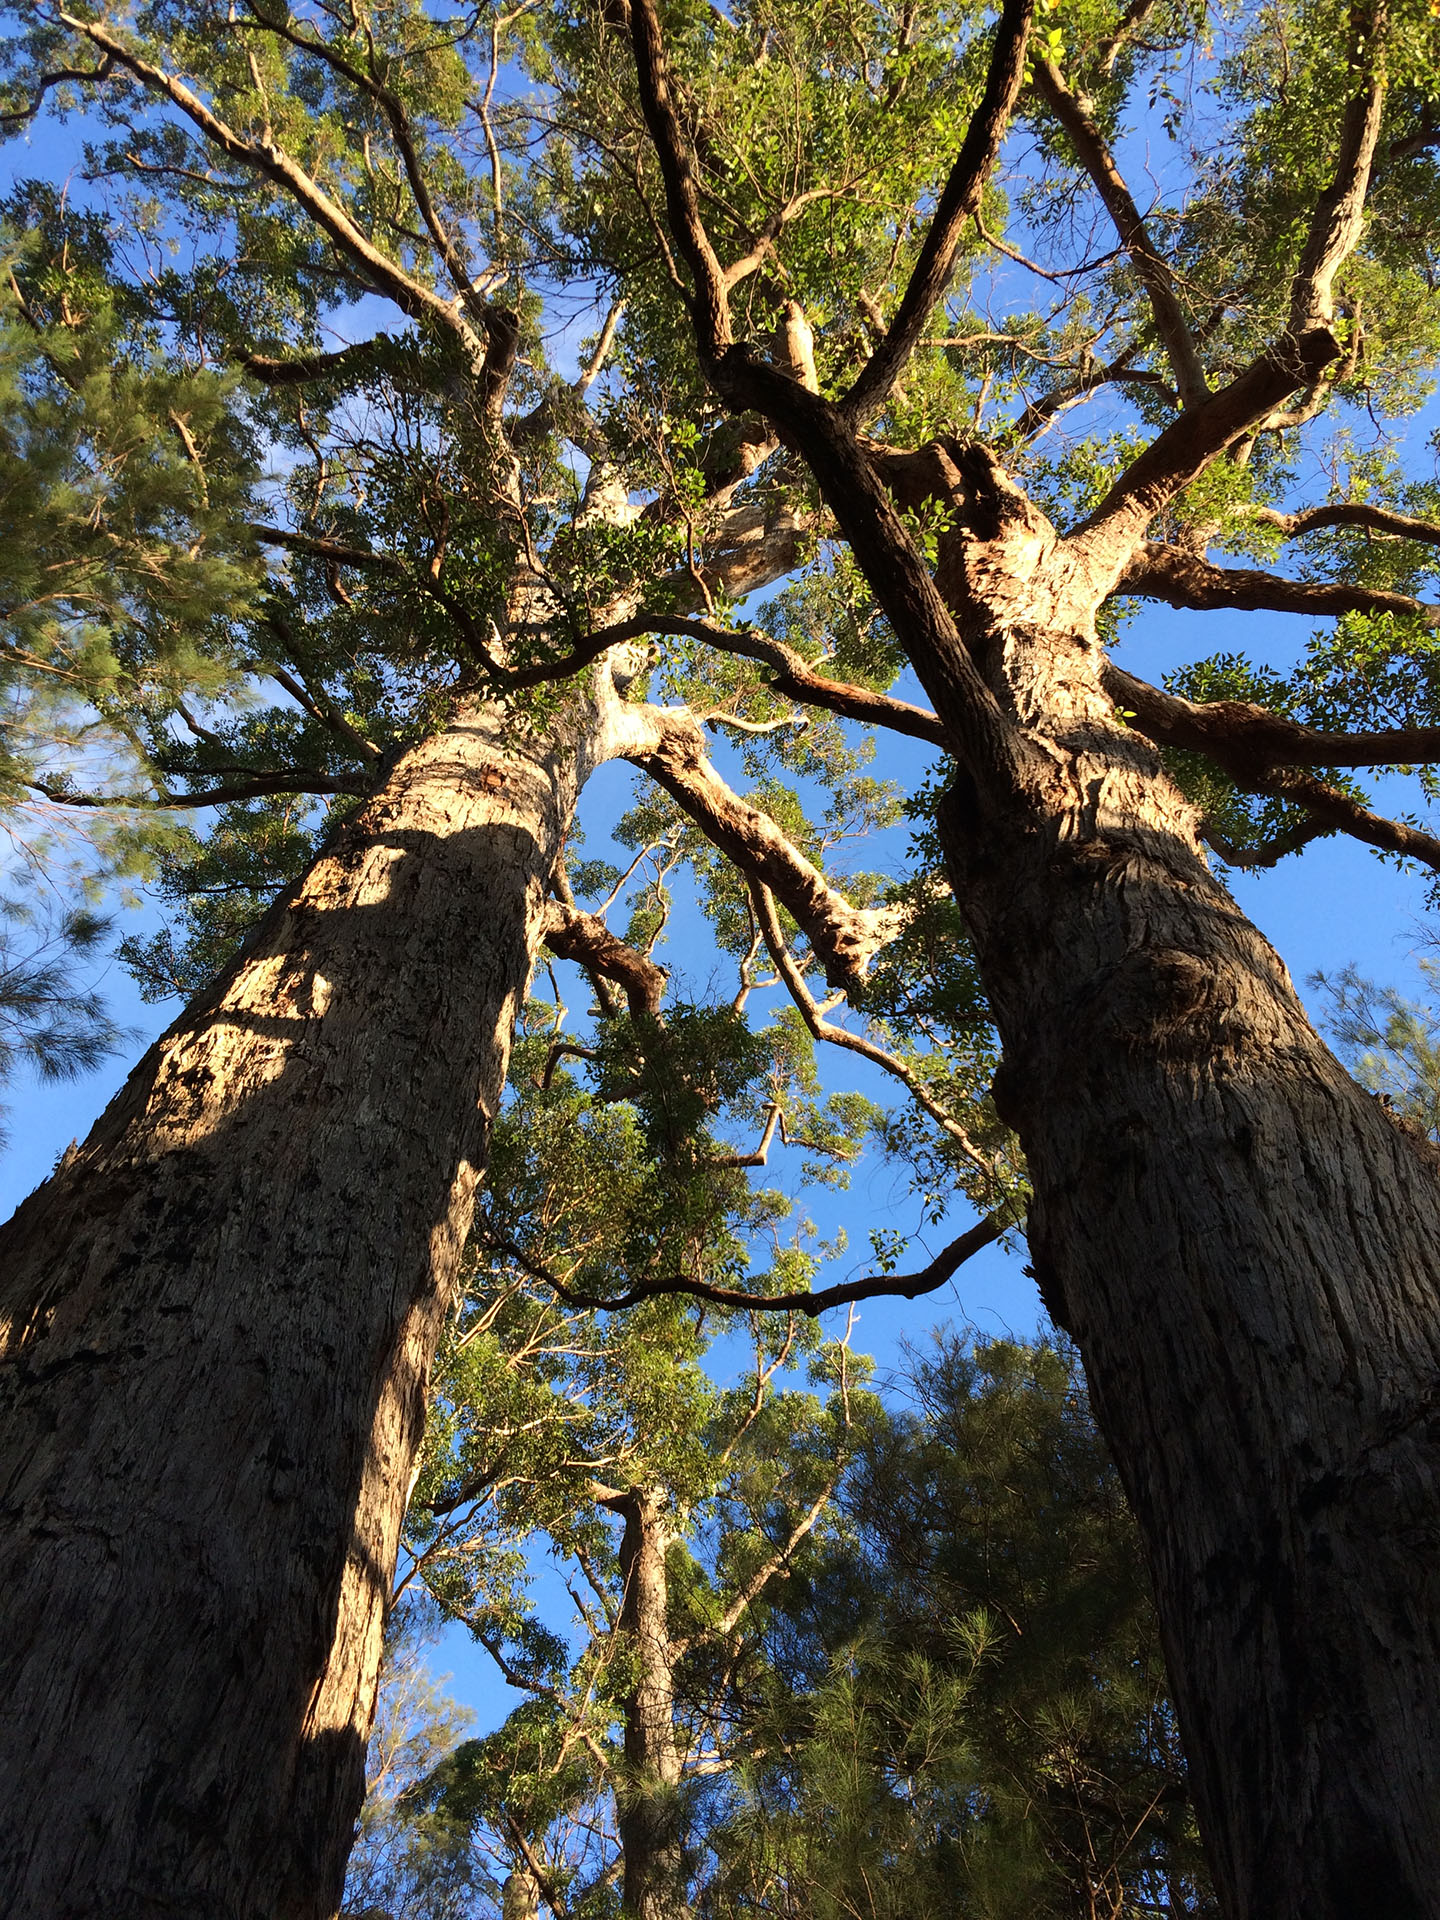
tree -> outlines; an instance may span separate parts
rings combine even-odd
[[[546,1904],[566,1915],[602,1910],[614,1884],[627,1914],[669,1920],[689,1912],[697,1788],[723,1779],[749,1740],[730,1699],[769,1591],[814,1534],[871,1403],[844,1341],[825,1341],[793,1300],[816,1263],[810,1229],[778,1186],[751,1187],[747,1171],[767,1156],[781,1116],[789,1144],[809,1149],[811,1179],[834,1182],[872,1116],[865,1102],[814,1099],[810,1046],[784,1018],[755,1033],[733,1012],[680,1005],[635,1016],[603,1015],[592,1047],[557,1040],[557,1007],[536,1005],[494,1144],[491,1189],[470,1274],[440,1356],[426,1454],[407,1525],[401,1592],[423,1584],[450,1616],[465,1623],[526,1700],[495,1735],[461,1747],[431,1781],[432,1804],[481,1835],[492,1856],[535,1881]],[[664,1291],[617,1314],[571,1304],[595,1285],[634,1292],[657,1280],[752,1266],[757,1239],[771,1256],[747,1283],[769,1311],[745,1311]],[[530,1613],[522,1555],[549,1558],[580,1614],[578,1649]],[[751,1347],[751,1363],[727,1389],[706,1375],[706,1353],[719,1340]],[[762,1154],[726,1151],[735,1127],[762,1127]],[[580,1052],[588,1087],[559,1066]],[[804,1365],[810,1391],[785,1381]]]
[[[426,1781],[458,1744],[472,1716],[443,1695],[426,1670],[425,1651],[435,1643],[438,1616],[413,1600],[396,1608],[387,1623],[384,1664],[367,1756],[367,1791],[354,1852],[351,1856],[341,1913],[359,1920],[382,1915],[388,1920],[468,1920],[477,1898],[494,1889],[470,1847],[468,1833],[436,1810],[418,1805]]]
[[[941,1337],[928,1352],[912,1354],[886,1420],[874,1422],[838,1495],[842,1525],[776,1595],[769,1629],[771,1686],[750,1733],[754,1754],[744,1789],[707,1836],[719,1864],[702,1906],[707,1914],[897,1915],[951,1911],[998,1920],[1213,1912],[1163,1668],[1141,1541],[1087,1407],[1075,1356],[1063,1346]]]
[[[70,1794],[76,1833],[35,1807],[29,1884],[115,1908],[138,1857],[208,1910],[317,1911],[334,1892],[423,1380],[483,1158],[473,1099],[496,1111],[508,1023],[544,924],[540,910],[599,723],[687,819],[721,939],[772,963],[810,1033],[883,1058],[915,1095],[922,1186],[961,1183],[993,1238],[1024,1198],[1003,1120],[1024,1145],[1030,1251],[1048,1304],[1082,1349],[1097,1411],[1147,1538],[1178,1711],[1222,1901],[1232,1916],[1434,1911],[1438,1747],[1429,1487],[1437,1196],[1430,1156],[1340,1069],[1204,854],[1262,863],[1331,830],[1435,866],[1435,838],[1372,810],[1353,770],[1426,764],[1436,745],[1424,587],[1437,543],[1434,489],[1349,432],[1348,406],[1402,415],[1433,364],[1435,20],[1416,3],[1346,15],[1313,0],[1210,31],[1178,4],[1120,10],[1061,0],[1038,31],[1015,0],[991,33],[966,9],[624,4],[454,20],[444,7],[68,9],[45,0],[12,43],[18,121],[77,90],[112,127],[102,163],[152,193],[199,250],[194,271],[124,274],[150,327],[249,372],[248,413],[293,460],[286,500],[251,536],[291,560],[247,634],[246,666],[290,704],[188,735],[168,707],[148,747],[171,806],[295,792],[365,800],[75,1159],[18,1217],[5,1252],[29,1347],[10,1377],[34,1413],[16,1422],[36,1537],[113,1538],[125,1502],[80,1443],[131,1463],[125,1491],[184,1458],[85,1652],[13,1635],[33,1705],[123,1643],[140,1699],[105,1706],[143,1737],[52,1718],[17,1793],[79,1750],[106,1754],[107,1781]],[[793,779],[857,783],[783,725],[806,703],[947,752],[944,800],[914,796],[922,857],[891,898],[834,887]],[[1118,670],[1101,644],[1132,600],[1340,617],[1288,681],[1221,657],[1162,690]],[[324,1622],[250,1690],[225,1759],[207,1745],[218,1681],[202,1660],[158,1684],[151,1568],[224,1569],[184,1610],[218,1649],[279,1621]],[[287,1560],[265,1498],[226,1512],[244,1577],[194,1517],[281,1433],[304,1478]],[[1216,115],[1168,160],[1147,213],[1126,183],[1125,118],[1151,91],[1180,129],[1187,58]],[[539,319],[568,290],[624,296],[568,387],[544,369]],[[7,1583],[30,1635],[70,1614],[67,1548]],[[740,725],[759,785],[743,803],[704,759],[697,719]],[[332,350],[322,326],[355,294],[389,300],[399,327]],[[1048,456],[1036,437],[1118,391],[1122,425]],[[820,546],[762,630],[731,620],[730,598],[789,572]],[[562,898],[557,938],[635,981],[636,967]],[[875,1020],[863,1033],[832,1018],[797,965],[797,944]],[[246,1754],[254,1789],[227,1786],[223,1869],[201,1803]],[[149,1377],[186,1382],[140,1439],[138,1353]],[[298,1352],[334,1349],[336,1390],[306,1429],[316,1396]],[[201,1136],[166,1134],[197,1086],[197,1044],[208,1063]],[[997,261],[1057,291],[1048,310],[1005,295]],[[635,699],[647,636],[675,711]],[[290,1146],[290,1095],[340,1121]],[[185,1340],[161,1304],[209,1275]],[[1295,448],[1322,453],[1330,497],[1304,495]],[[264,890],[231,876],[233,941]],[[1219,565],[1212,549],[1273,561],[1295,542],[1300,568]],[[83,1226],[64,1272],[50,1255],[61,1215]],[[1008,208],[994,172],[1009,130],[1019,183]],[[908,662],[935,711],[886,692]],[[964,1236],[905,1292],[950,1272],[975,1241]],[[235,816],[235,846],[253,856],[267,820]],[[529,812],[487,805],[507,780]],[[88,1308],[103,1277],[115,1331]],[[140,1788],[163,1753],[167,1794]],[[315,849],[282,845],[287,878]]]

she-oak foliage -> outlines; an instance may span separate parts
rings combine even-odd
[[[1371,809],[1365,771],[1440,763],[1434,684],[1435,483],[1400,448],[1435,366],[1439,27],[1432,6],[1298,4],[1211,14],[1192,4],[1009,0],[996,22],[963,5],[601,0],[578,8],[274,0],[42,1],[11,12],[2,109],[17,132],[78,108],[87,186],[70,198],[22,181],[6,205],[5,356],[30,414],[3,456],[47,476],[5,611],[6,795],[123,826],[101,857],[149,858],[179,910],[173,932],[130,956],[155,991],[200,991],[85,1143],[5,1230],[9,1515],[5,1697],[21,1726],[8,1903],[95,1913],[321,1914],[337,1899],[426,1381],[498,1123],[511,1029],[541,943],[590,974],[594,1021],[550,1042],[541,1091],[568,1058],[691,1196],[706,1178],[693,1127],[773,1072],[733,1171],[808,1137],[843,1158],[870,1120],[806,1089],[813,1042],[867,1057],[910,1096],[881,1126],[940,1215],[957,1185],[985,1217],[918,1276],[877,1244],[874,1283],[914,1293],[1022,1216],[1048,1307],[1073,1336],[1148,1547],[1176,1700],[1223,1910],[1232,1915],[1432,1914],[1440,1885],[1440,1702],[1431,1433],[1440,1206],[1431,1154],[1340,1070],[1307,1022],[1280,965],[1205,859],[1262,866],[1332,832],[1440,868],[1440,839]],[[1147,602],[1299,615],[1327,625],[1289,678],[1219,653],[1154,687],[1123,671],[1108,646]],[[743,1310],[747,1293],[811,1292],[805,1262],[758,1267],[743,1195],[739,1241],[681,1231],[625,1253],[642,1316],[670,1294]],[[653,953],[684,868],[739,974],[732,1009],[670,1007]],[[576,861],[575,805],[589,771],[618,756],[642,770],[631,879]],[[565,1272],[495,1212],[480,1231],[538,1287],[584,1313],[620,1296],[609,1277]],[[901,802],[917,824],[912,860],[887,877],[848,873],[844,844]],[[864,771],[877,725],[944,756],[897,796]],[[655,1568],[651,1489],[615,1485],[634,1567]],[[653,1858],[674,1854],[660,1799],[637,1796]],[[707,756],[705,728],[737,740],[737,793]],[[749,1001],[771,986],[794,1010],[751,1023]],[[907,664],[931,707],[890,694]]]

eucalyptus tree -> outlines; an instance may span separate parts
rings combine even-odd
[[[312,1913],[335,1895],[423,1387],[499,1101],[511,1020],[541,935],[631,979],[634,950],[548,888],[586,770],[624,753],[683,816],[721,941],[773,966],[806,1030],[894,1069],[922,1117],[894,1125],[935,1194],[957,1181],[987,1214],[925,1277],[1001,1230],[1021,1198],[1004,1121],[1025,1145],[1032,1259],[1051,1312],[1072,1330],[1149,1545],[1175,1691],[1222,1899],[1235,1915],[1434,1910],[1436,1649],[1428,1526],[1436,1194],[1430,1160],[1336,1065],[1205,855],[1263,863],[1333,831],[1434,866],[1440,842],[1372,809],[1352,770],[1424,763],[1435,748],[1424,583],[1437,547],[1435,492],[1353,428],[1413,409],[1434,359],[1435,19],[1419,2],[1350,14],[1313,1],[1212,23],[1184,5],[1006,4],[994,33],[966,6],[603,3],[579,9],[172,0],[146,7],[39,0],[18,17],[6,110],[18,125],[81,97],[127,219],[112,276],[169,353],[246,371],[236,416],[283,454],[285,481],[243,524],[280,567],[232,642],[257,704],[231,714],[159,702],[148,741],[153,801],[234,809],[169,870],[194,899],[200,944],[139,957],[178,980],[220,964],[276,886],[291,887],[6,1239],[15,1538],[6,1701],[25,1731],[13,1902],[133,1909],[138,1861],[181,1910]],[[808,710],[893,729],[951,758],[944,800],[917,781],[918,861],[894,895],[838,890],[789,782],[834,776],[837,725],[770,728]],[[1221,657],[1164,691],[1120,672],[1100,642],[1141,600],[1340,618],[1287,680]],[[1150,101],[1174,145],[1142,210],[1125,132]],[[757,791],[742,801],[705,758],[702,720],[742,727]],[[544,331],[594,303],[593,355],[566,381],[547,368]],[[736,598],[805,566],[762,630],[730,617]],[[864,1032],[813,991],[814,964],[876,1019]],[[992,1065],[1004,1043],[994,1109],[960,1110]],[[936,711],[885,692],[908,663]],[[332,344],[347,302],[362,338]]]

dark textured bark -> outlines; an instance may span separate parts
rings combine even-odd
[[[264,924],[219,984],[152,1048],[90,1135],[0,1233],[0,1581],[8,1601],[0,1657],[0,1911],[37,1920],[175,1916],[190,1920],[314,1920],[334,1912],[360,1794],[385,1605],[424,1407],[425,1384],[504,1078],[512,1024],[543,924],[543,892],[585,767],[590,718],[517,748],[481,708],[414,750]]]
[[[1033,581],[1005,596],[991,575],[991,628],[1006,635],[989,668],[1007,703],[1051,743],[1055,775],[1030,814],[982,807],[970,787],[953,792],[943,821],[947,848],[1005,1048],[996,1104],[1021,1135],[1034,1186],[1029,1237],[1045,1301],[1080,1344],[1099,1414],[1149,1544],[1170,1669],[1216,1881],[1230,1920],[1412,1920],[1440,1913],[1440,1197],[1435,1154],[1350,1081],[1307,1022],[1282,963],[1204,866],[1193,817],[1144,740],[1109,720],[1086,627],[1035,626]]]
[[[625,1705],[624,1746],[626,1776],[617,1793],[620,1838],[623,1861],[623,1910],[633,1920],[682,1920],[687,1913],[681,1794],[682,1759],[676,1742],[674,1720],[673,1651],[667,1624],[666,1526],[657,1500],[643,1489],[606,1500],[625,1520],[619,1559],[625,1588],[617,1627],[634,1677]]]

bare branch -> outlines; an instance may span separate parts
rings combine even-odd
[[[708,759],[704,737],[689,711],[652,708],[636,713],[636,721],[649,733],[649,743],[625,755],[666,790],[706,835],[749,879],[772,890],[800,926],[833,985],[852,988],[862,980],[871,958],[898,930],[898,918],[892,910],[854,908],[766,814],[733,792]]]
[[[980,208],[984,187],[995,163],[1023,78],[1034,0],[1003,0],[983,94],[941,195],[905,293],[887,331],[839,405],[848,421],[856,426],[871,416],[883,403],[923,335],[931,315],[949,287],[964,229]]]
[[[1245,790],[1288,800],[1302,807],[1325,830],[1337,830],[1379,849],[1415,859],[1440,872],[1440,839],[1407,824],[1376,814],[1339,789],[1281,762],[1286,760],[1329,765],[1405,764],[1394,748],[1410,749],[1414,760],[1423,759],[1425,747],[1440,750],[1440,729],[1358,736],[1317,734],[1257,707],[1235,701],[1201,706],[1160,691],[1108,664],[1102,672],[1107,692],[1133,714],[1137,728],[1158,743],[1205,754]],[[1270,860],[1235,859],[1235,864],[1269,864],[1295,848],[1284,843]],[[1296,845],[1318,835],[1306,834]]]
[[[1244,845],[1232,840],[1209,821],[1201,822],[1200,839],[1227,865],[1249,870],[1273,868],[1282,859],[1333,832],[1333,828],[1309,817],[1265,841]]]
[[[1294,581],[1262,570],[1221,567],[1186,549],[1148,541],[1138,551],[1116,583],[1115,592],[1163,601],[1173,606],[1199,610],[1230,609],[1287,612],[1325,617],[1353,612],[1385,612],[1418,616],[1432,626],[1440,626],[1440,609],[1391,590],[1339,582]]]
[[[593,1295],[570,1287],[508,1239],[491,1240],[494,1250],[508,1254],[526,1271],[552,1289],[566,1304],[583,1310],[616,1311],[652,1298],[682,1295],[748,1311],[802,1313],[812,1318],[839,1306],[878,1297],[916,1298],[939,1289],[974,1255],[995,1242],[1016,1223],[1003,1208],[982,1219],[946,1247],[920,1272],[910,1275],[875,1275],[822,1290],[766,1296],[681,1276],[643,1282],[615,1296]]]
[[[993,1180],[996,1176],[996,1166],[973,1143],[963,1126],[936,1101],[922,1080],[904,1062],[870,1040],[827,1021],[806,984],[784,940],[773,900],[765,886],[750,882],[751,903],[768,952],[812,1036],[866,1058],[905,1086],[918,1106],[952,1139],[977,1169]]]

